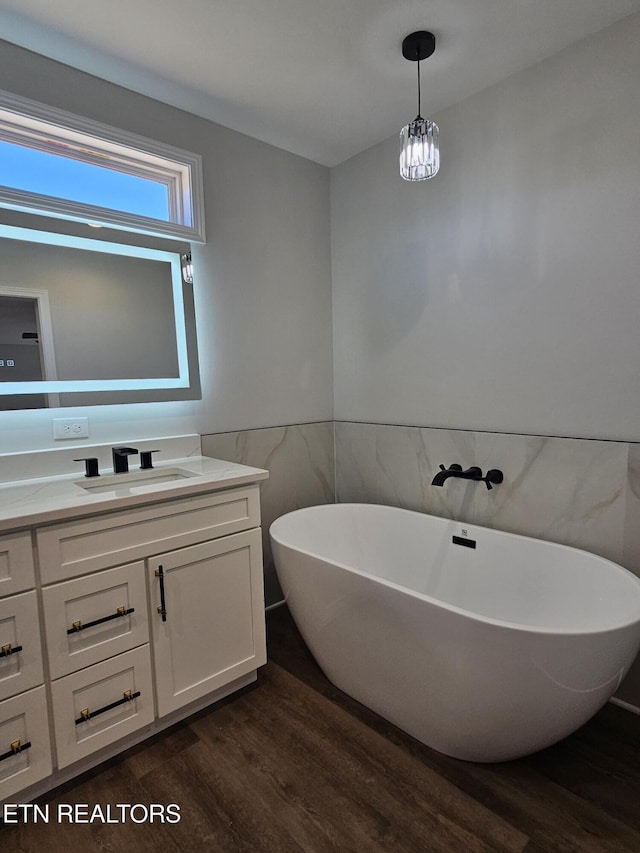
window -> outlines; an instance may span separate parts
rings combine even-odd
[[[204,242],[204,210],[202,186],[202,163],[199,155],[166,145],[4,92],[0,92],[0,206],[157,235]]]

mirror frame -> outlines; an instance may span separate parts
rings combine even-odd
[[[0,237],[28,242],[45,244],[165,262],[170,264],[178,365],[178,376],[147,379],[87,380],[58,380],[7,382],[0,383],[0,395],[19,394],[53,394],[75,392],[116,391],[188,388],[190,384],[187,344],[187,336],[180,255],[176,253],[125,244],[96,240],[59,233],[35,230],[0,224]]]

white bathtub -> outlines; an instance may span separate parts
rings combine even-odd
[[[528,754],[564,738],[588,720],[614,693],[640,648],[640,580],[617,564],[577,549],[404,510],[374,505],[343,504],[312,507],[292,512],[274,521],[270,531],[278,576],[295,622],[322,670],[336,686],[434,749],[461,759],[480,762],[504,761]],[[475,548],[453,543],[453,536],[476,544]]]

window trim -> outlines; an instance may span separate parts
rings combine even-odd
[[[170,222],[126,212],[35,193],[0,185],[0,207],[93,223],[135,232],[205,243],[202,155],[144,137],[50,106],[0,90],[0,140],[33,148],[60,156],[69,156],[82,162],[104,166],[107,157],[111,165],[128,174],[161,182],[168,188]],[[74,151],[81,152],[82,156],[73,156]],[[66,147],[63,152],[59,147],[62,142]]]

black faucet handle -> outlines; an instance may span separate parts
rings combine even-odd
[[[155,449],[153,450],[148,450],[140,451],[140,466],[141,470],[153,469],[153,465],[152,454],[162,451]]]
[[[94,457],[90,457],[86,458],[80,458],[72,460],[75,462],[85,462],[85,477],[96,477],[100,476],[99,472],[98,459]]]
[[[491,490],[493,485],[497,485],[503,482],[504,478],[503,472],[498,469],[491,469],[487,471],[487,472],[484,478],[483,478],[487,486],[487,490]]]
[[[462,471],[463,469],[461,465],[456,463],[452,464],[446,470],[455,471]],[[442,470],[445,470],[442,465],[440,466]]]

